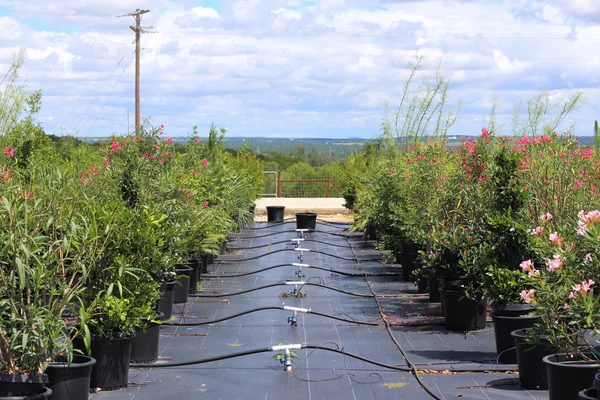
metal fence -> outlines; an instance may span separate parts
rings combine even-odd
[[[324,179],[282,179],[281,172],[269,171],[263,171],[265,178],[265,187],[263,197],[305,198],[335,198],[342,197],[343,189],[331,179],[329,173]]]

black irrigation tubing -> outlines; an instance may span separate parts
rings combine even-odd
[[[234,274],[212,275],[201,275],[201,279],[233,278],[251,275],[262,272],[277,268],[292,266],[295,264],[287,263],[285,264],[280,264],[256,270],[249,272]],[[336,270],[333,269],[310,265],[303,265],[302,268],[315,269],[329,272],[340,275],[352,277],[364,277],[364,273],[353,273]],[[402,274],[394,273],[366,273],[370,276],[402,276]]]
[[[214,298],[227,297],[244,294],[268,288],[279,286],[291,286],[290,284],[283,282],[279,282],[249,289],[242,291],[225,294],[200,295],[198,294],[190,294],[189,297],[200,298]],[[346,294],[358,297],[372,297],[372,294],[363,294],[351,292],[336,288],[331,286],[314,283],[306,282],[301,286],[316,286],[324,288]]]
[[[239,263],[256,259],[268,256],[274,254],[282,252],[295,252],[300,251],[295,248],[293,249],[281,249],[268,252],[257,256],[241,259],[226,259],[215,263],[222,264]],[[305,253],[315,253],[333,257],[339,259],[347,261],[354,261],[358,258],[349,258],[340,256],[333,254],[311,249],[306,249]],[[360,261],[381,261],[381,258],[377,258],[375,259],[360,259]]]
[[[264,244],[254,246],[244,247],[232,246],[228,246],[228,249],[233,251],[238,250],[247,250],[260,248],[277,245],[282,243],[295,244],[291,239],[289,240],[285,240]],[[305,239],[304,242],[314,242],[328,245],[336,247],[349,248],[351,247],[349,246],[322,241],[315,239]]]
[[[188,361],[164,363],[148,364],[140,364],[130,363],[130,367],[147,368],[154,368],[177,367],[195,365],[228,359],[237,357],[257,354],[271,352],[273,351],[271,347],[254,349],[217,356]],[[320,346],[304,344],[302,346],[303,349],[319,349],[340,354],[374,365],[384,368],[398,371],[411,372],[410,368],[403,367],[384,363],[355,354],[346,352],[342,349],[336,349]]]
[[[217,323],[232,319],[249,314],[262,311],[273,310],[290,311],[283,308],[283,306],[266,306],[248,310],[214,320],[189,323],[173,322],[162,322],[161,325],[172,326],[190,327],[208,325]],[[329,314],[311,310],[306,314],[311,314],[344,322],[351,323],[358,325],[373,326],[384,326],[384,322],[376,322],[342,318],[337,315]],[[398,327],[409,327],[420,326],[419,324],[405,323],[400,324],[390,324],[391,326]]]
[[[432,392],[424,383],[419,375],[419,371],[416,366],[412,363],[401,346],[395,338],[393,334],[391,328],[391,324],[387,320],[383,314],[381,310],[381,305],[378,298],[376,294],[373,290],[372,286],[365,273],[365,279],[368,287],[371,292],[376,303],[381,318],[384,324],[389,336],[394,343],[398,350],[399,350],[407,365],[412,371],[417,381],[422,388],[434,399],[439,400],[443,400]],[[364,273],[364,271],[356,254],[353,248],[351,250],[360,270]],[[347,237],[346,240],[350,246],[351,244]]]

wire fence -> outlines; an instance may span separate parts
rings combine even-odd
[[[318,179],[282,179],[282,173],[271,171],[263,171],[265,186],[262,197],[306,198],[337,198],[342,197],[343,189],[335,182],[331,178],[328,173],[326,177]]]

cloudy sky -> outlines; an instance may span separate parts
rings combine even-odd
[[[85,0],[0,0],[0,72],[6,72],[12,55],[23,45],[29,54],[21,74],[31,90],[43,89],[43,106],[39,118],[48,133],[99,136],[128,132],[127,113],[134,122],[134,34],[128,27],[133,24],[133,17],[116,18],[139,7],[150,10],[141,22],[156,32],[142,35],[141,68],[142,116],[150,116],[155,124],[164,124],[172,136],[187,135],[195,124],[204,133],[211,122],[226,128],[231,136],[326,137],[373,137],[379,130],[387,106],[392,109],[400,100],[403,84],[409,73],[408,62],[417,52],[425,58],[422,73],[432,75],[441,57],[443,75],[450,80],[449,103],[462,102],[461,115],[451,134],[478,134],[496,96],[500,100],[498,118],[502,132],[513,133],[509,120],[515,106],[545,87],[554,99],[566,98],[580,89],[587,101],[568,122],[577,122],[576,134],[591,135],[594,119],[600,119],[600,0],[233,0]]]

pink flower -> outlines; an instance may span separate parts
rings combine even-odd
[[[533,269],[529,271],[528,274],[529,277],[535,277],[540,275],[540,272],[538,270],[534,269]]]
[[[483,176],[479,176],[478,179],[479,182],[482,183],[487,179],[487,175],[481,175]]]
[[[549,239],[553,244],[554,245],[560,247],[562,246],[564,242],[562,237],[559,233],[555,232],[553,232],[553,233],[549,235]]]
[[[205,169],[206,167],[207,169],[208,163],[206,157],[205,159],[204,157],[201,161],[201,162]]]
[[[565,303],[562,308],[565,310],[567,310],[571,307],[566,303]]]
[[[194,142],[197,143],[201,142],[200,141],[199,138],[194,138]]]
[[[8,155],[10,158],[14,158],[15,153],[14,150],[14,149],[7,147],[4,148],[4,153]]]
[[[591,253],[587,253],[584,258],[584,262],[587,263],[592,262],[592,257]]]
[[[105,167],[109,167],[111,165],[110,162],[111,161],[108,161],[105,157],[104,162]]]
[[[531,303],[535,303],[535,291],[534,289],[531,289],[527,290],[522,290],[520,294],[520,298],[526,303],[528,304]]]
[[[574,183],[573,187],[576,188],[578,188],[582,186],[583,184],[583,182],[579,180],[578,180]]]
[[[422,161],[426,158],[425,157],[424,155],[420,155],[416,158],[420,161]]]
[[[205,207],[205,208],[209,206],[209,202],[208,201],[204,201],[203,203],[203,207]]]
[[[485,137],[489,136],[489,132],[486,127],[482,128],[482,130],[481,137]]]
[[[520,268],[521,268],[523,272],[527,272],[534,268],[532,267],[534,266],[532,260],[527,260],[520,263]]]
[[[535,228],[530,230],[530,232],[532,235],[541,236],[543,232],[543,227],[538,226],[538,227]]]
[[[547,263],[547,271],[549,272],[553,272],[561,268],[563,264],[564,258],[561,258],[559,254],[554,254],[552,260],[548,260]]]
[[[169,138],[166,139],[166,143],[168,144],[172,144],[173,140],[170,136]]]
[[[583,292],[587,292],[591,290],[591,286],[595,284],[596,283],[592,280],[590,278],[587,282],[583,282],[581,286],[581,289]]]
[[[547,213],[540,216],[539,219],[543,221],[548,221],[552,220],[553,216],[549,213]]]
[[[121,150],[121,146],[118,142],[114,141],[112,141],[111,144],[111,153],[113,153],[117,151]]]
[[[388,174],[392,174],[393,172],[393,170],[392,169],[388,169],[387,172]]]
[[[194,176],[198,175],[198,171],[196,170],[194,170],[193,173]]]

